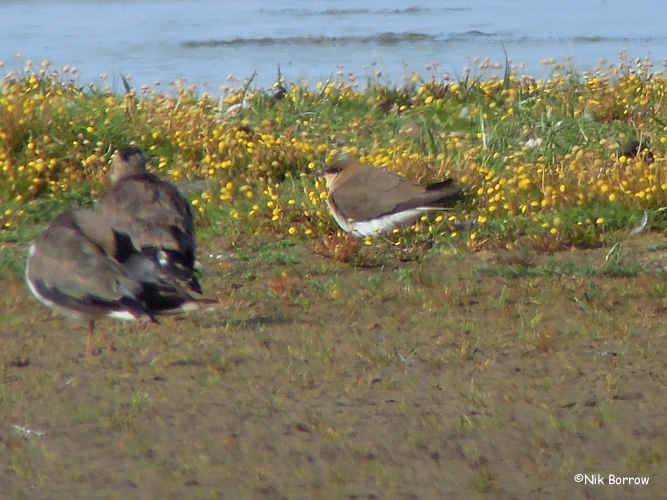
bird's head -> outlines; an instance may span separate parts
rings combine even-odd
[[[112,183],[116,183],[122,178],[143,173],[146,169],[146,158],[143,152],[138,147],[127,147],[117,151],[111,163],[111,172],[110,176]]]
[[[330,188],[340,174],[351,167],[352,167],[358,163],[357,161],[349,158],[344,158],[335,161],[322,169],[321,174],[324,177],[328,187]]]

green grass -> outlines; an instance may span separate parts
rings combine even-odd
[[[619,263],[613,262],[600,266],[594,265],[590,265],[583,267],[578,266],[574,263],[570,262],[562,265],[554,264],[548,264],[544,267],[529,267],[519,264],[495,266],[479,266],[480,271],[487,274],[499,276],[510,279],[533,277],[560,277],[564,276],[573,277],[596,277],[600,276],[617,277],[631,277],[639,275],[643,270],[643,266],[637,262]]]

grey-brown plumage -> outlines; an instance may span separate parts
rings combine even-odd
[[[115,227],[130,236],[135,246],[145,253],[154,256],[168,271],[195,291],[201,294],[201,287],[195,273],[196,251],[195,233],[192,208],[189,203],[175,186],[146,171],[146,158],[139,148],[129,147],[118,151],[112,161],[111,170],[112,186],[100,196],[97,207],[100,212],[105,214],[112,220]]]
[[[342,229],[357,236],[369,236],[389,231],[398,226],[418,219],[424,212],[442,210],[463,191],[461,186],[453,186],[452,179],[424,186],[415,183],[395,173],[386,171],[353,159],[344,159],[332,163],[323,173],[329,187],[328,204],[332,214]]]
[[[157,264],[148,256],[141,253],[134,247],[129,236],[114,229],[106,216],[91,210],[67,210],[54,219],[47,229],[41,233],[31,245],[27,261],[25,278],[28,286],[37,299],[47,306],[71,318],[88,321],[89,326],[88,335],[87,357],[92,357],[94,324],[97,319],[107,317],[128,320],[147,318],[155,322],[155,314],[167,314],[181,312],[196,308],[197,299],[193,298]]]

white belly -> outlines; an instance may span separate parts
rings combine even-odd
[[[341,228],[350,233],[358,237],[372,236],[392,231],[395,228],[418,219],[424,212],[429,211],[426,207],[413,209],[365,221],[349,221],[340,216],[333,215]]]

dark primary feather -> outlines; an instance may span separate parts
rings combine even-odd
[[[423,194],[411,200],[396,205],[393,213],[420,207],[424,207],[436,209],[441,209],[453,206],[454,202],[459,200],[463,190],[463,186],[451,186],[452,179],[447,180],[436,184],[440,184],[443,186],[432,187],[433,185],[426,186],[425,191]]]
[[[425,190],[428,191],[437,191],[450,187],[454,179],[450,178],[443,181],[430,184],[426,186],[425,185]]]

